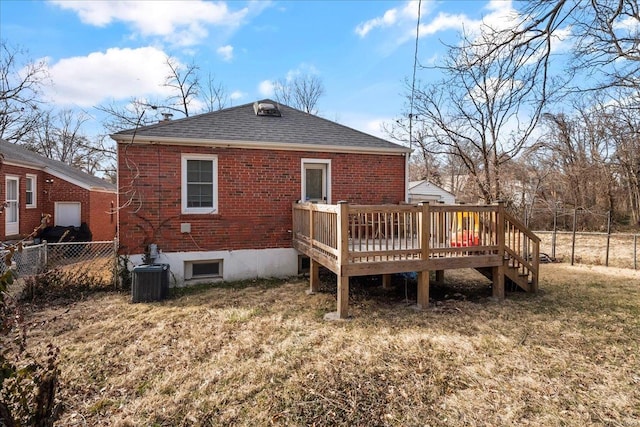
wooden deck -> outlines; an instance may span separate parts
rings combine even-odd
[[[429,302],[429,272],[436,271],[436,279],[442,280],[444,269],[475,268],[493,281],[493,296],[504,299],[505,280],[509,280],[529,292],[536,292],[538,284],[539,258],[539,239],[520,222],[505,211],[503,204],[487,205],[431,205],[427,203],[418,205],[352,205],[342,202],[336,205],[303,203],[293,205],[293,247],[311,259],[310,287],[312,292],[317,291],[319,265],[323,266],[334,272],[338,279],[337,316],[342,319],[348,316],[349,276],[383,275],[383,283],[388,285],[391,273],[418,272],[418,307],[427,307]]]

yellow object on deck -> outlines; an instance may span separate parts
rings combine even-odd
[[[452,233],[451,244],[455,247],[462,247],[475,246],[479,245],[480,226],[479,213],[477,212],[473,212],[461,211],[454,214],[452,224]]]

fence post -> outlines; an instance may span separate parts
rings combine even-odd
[[[42,271],[45,272],[48,270],[48,244],[47,240],[43,240],[42,242],[43,246],[44,259],[44,263]]]
[[[574,264],[575,254],[575,241],[576,237],[577,219],[577,208],[574,207],[573,225],[572,238],[572,243],[571,262],[571,266],[575,265]]]
[[[114,258],[114,268],[113,281],[114,289],[118,290],[119,276],[120,270],[119,261],[118,246],[118,241],[117,237],[115,237],[113,242]]]
[[[557,203],[556,201],[555,206],[553,224],[552,246],[552,259],[556,260],[555,259],[556,257],[557,225],[557,220],[558,212]]]
[[[608,267],[609,265],[609,256],[610,248],[611,228],[611,210],[608,211],[607,228],[607,236],[606,251],[605,266]]]
[[[638,235],[634,235],[634,247],[633,251],[634,257],[634,269],[636,270],[638,269],[637,254],[637,245]]]

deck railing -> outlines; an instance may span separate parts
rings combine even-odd
[[[505,212],[503,204],[479,206],[465,205],[431,205],[427,203],[418,205],[351,205],[341,201],[338,205],[308,204],[293,204],[293,247],[311,258],[310,291],[315,292],[318,288],[320,264],[338,275],[337,294],[337,317],[342,318],[348,317],[349,277],[365,275],[383,275],[383,285],[389,281],[391,273],[417,272],[417,306],[421,308],[429,306],[429,271],[435,271],[437,280],[446,269],[475,268],[492,279],[493,285],[493,297],[504,298],[505,278],[509,279],[527,291],[536,291],[539,266],[539,239],[515,218]]]
[[[294,204],[293,211],[293,239],[297,249],[304,253],[312,252],[316,253],[323,263],[329,266],[338,266],[340,255],[338,246],[339,228],[338,215],[339,205],[331,205],[306,203],[304,204]]]
[[[337,273],[347,266],[351,275],[382,273],[434,269],[460,268],[464,266],[498,266],[508,261],[506,265],[533,283],[537,284],[539,265],[539,239],[514,217],[506,213],[502,204],[488,205],[443,205],[439,204],[403,205],[351,205],[344,203],[333,205],[305,203],[293,205],[293,235],[294,247],[306,254],[313,253],[323,265]],[[379,268],[366,267],[376,263]]]
[[[519,276],[525,278],[527,282],[531,284],[530,292],[537,292],[539,270],[540,238],[533,233],[517,219],[508,213],[505,213],[505,258],[509,267]]]

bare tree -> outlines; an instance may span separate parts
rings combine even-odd
[[[555,42],[560,36],[573,44],[573,60],[569,65],[569,74],[580,73],[586,71],[589,76],[600,75],[598,79],[586,79],[591,89],[615,86],[638,87],[640,80],[640,8],[637,0],[531,0],[526,2],[518,20],[514,21],[513,25],[502,29],[492,29],[490,37],[478,40],[475,44],[491,54],[503,50],[507,55],[514,47],[529,46],[537,55],[537,60],[541,66],[538,78],[546,79],[550,74],[550,66]]]
[[[0,40],[0,138],[14,143],[19,142],[37,126],[41,116],[43,103],[40,91],[47,77],[46,64],[42,62],[23,61],[21,57],[25,55],[25,51],[11,46],[5,40]]]
[[[155,104],[145,100],[132,98],[126,105],[122,105],[112,102],[108,104],[99,105],[94,108],[106,114],[105,118],[102,123],[108,133],[115,133],[127,129],[134,128],[138,126],[146,126],[157,122],[158,118],[156,114],[152,114],[148,111],[157,111],[159,107]]]
[[[390,123],[383,123],[382,129],[389,139],[415,150],[410,154],[409,165],[409,176],[411,181],[420,180],[427,180],[435,184],[443,185],[441,177],[441,170],[446,164],[443,165],[441,160],[428,150],[428,146],[425,140],[426,136],[419,128],[415,131],[410,131],[409,120],[403,118]],[[411,141],[409,137],[411,133]]]
[[[167,98],[167,104],[162,106],[169,110],[181,113],[186,117],[190,116],[190,109],[194,100],[198,97],[200,89],[199,67],[193,63],[183,66],[174,58],[168,56],[165,61],[170,73],[166,76],[165,86],[172,89],[175,94],[171,95]]]
[[[543,122],[547,131],[542,137],[538,163],[540,169],[548,168],[552,171],[543,186],[548,192],[541,195],[544,200],[550,193],[554,202],[598,212],[612,211],[614,220],[618,219],[636,224],[640,218],[640,132],[639,99],[628,97],[619,92],[618,100],[612,103],[608,95],[597,92],[575,103],[571,113],[545,113]]]
[[[602,106],[602,111],[606,112],[605,123],[607,135],[612,140],[613,150],[614,173],[619,174],[620,184],[624,189],[627,210],[632,224],[640,225],[640,113],[640,97],[633,98],[620,95],[614,103],[609,102]]]
[[[450,47],[442,65],[435,67],[444,74],[443,80],[417,88],[414,94],[415,103],[414,110],[419,118],[414,129],[423,134],[425,150],[437,156],[448,156],[457,158],[463,165],[470,178],[475,184],[478,196],[488,203],[502,198],[501,169],[503,164],[516,157],[531,144],[530,137],[548,100],[543,87],[533,77],[539,66],[530,60],[534,53],[526,45],[514,46],[509,55],[504,55],[500,52],[488,53],[464,36],[460,45]]]
[[[317,104],[319,99],[323,94],[325,90],[322,81],[318,76],[309,74],[310,75],[298,75],[290,79],[279,79],[274,86],[274,94],[277,101],[303,111],[309,114],[318,114]]]
[[[206,107],[205,106],[207,112],[212,112],[220,110],[226,107],[226,105],[229,99],[226,88],[219,82],[217,82],[213,74],[209,73],[205,86],[203,90],[204,94],[204,100]]]
[[[81,129],[89,118],[84,114],[69,110],[63,110],[58,113],[47,112],[43,114],[38,126],[27,136],[23,145],[27,148],[48,158],[58,160],[93,175],[100,170],[101,164],[111,153],[105,148],[90,141]]]
[[[214,79],[210,74],[207,89],[208,93],[205,100],[199,100],[200,86],[199,67],[194,64],[183,66],[174,58],[166,57],[167,75],[164,86],[171,89],[171,94],[164,99],[152,100],[133,98],[125,105],[112,102],[94,107],[107,115],[102,124],[110,134],[126,129],[149,125],[159,120],[157,114],[152,114],[153,111],[166,113],[173,112],[179,113],[187,117],[193,113],[193,104],[203,102],[207,107],[208,111],[214,111],[214,105],[222,109],[226,101],[225,88],[221,85],[216,85]]]

